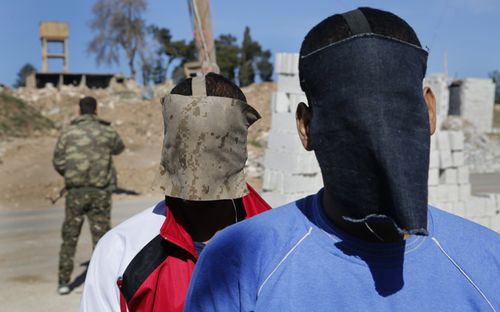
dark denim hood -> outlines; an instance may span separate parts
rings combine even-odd
[[[427,235],[427,191],[430,132],[428,110],[423,97],[422,82],[426,72],[427,52],[421,48],[398,40],[370,33],[355,36],[330,45],[303,56],[300,61],[301,83],[305,90],[313,115],[310,127],[310,139],[321,169],[325,186],[332,192],[335,200],[348,209],[349,213],[343,218],[353,222],[363,222],[374,219],[391,219],[401,233]]]

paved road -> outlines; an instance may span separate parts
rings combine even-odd
[[[1,311],[75,311],[78,307],[82,286],[77,287],[70,295],[60,296],[56,293],[57,283],[57,266],[59,247],[61,242],[60,231],[64,214],[63,215],[62,200],[60,206],[52,208],[16,211],[0,211],[0,293]],[[113,224],[117,224],[132,215],[154,204],[155,200],[148,198],[144,198],[114,203],[112,214]],[[82,282],[85,266],[81,265],[89,260],[91,252],[90,236],[87,222],[85,222],[78,246],[73,277]]]

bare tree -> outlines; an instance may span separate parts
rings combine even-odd
[[[96,60],[98,64],[105,63],[110,64],[114,63],[119,64],[119,53],[121,47],[127,56],[131,79],[135,79],[136,74],[135,63],[136,54],[143,48],[145,37],[145,23],[142,17],[142,13],[146,10],[146,0],[98,0],[95,4],[92,9],[94,16],[90,24],[92,30],[96,33],[95,36],[88,46],[88,51],[96,55]]]

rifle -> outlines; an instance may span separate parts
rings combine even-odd
[[[135,191],[120,187],[113,187],[112,189],[111,187],[111,192],[115,194],[122,194],[136,196],[141,195],[140,193]],[[64,196],[67,191],[66,187],[63,187],[59,192],[58,196],[54,198],[50,196],[45,197],[50,200],[53,205],[60,199]]]
[[[112,193],[117,194],[122,194],[136,196],[141,195],[140,193],[133,190],[126,189],[121,187],[115,187],[112,192]]]

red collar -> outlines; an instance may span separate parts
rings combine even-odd
[[[166,240],[174,244],[188,252],[196,259],[198,258],[191,235],[186,230],[182,224],[176,220],[173,214],[169,210],[165,203],[165,214],[166,218],[160,230],[160,235]],[[249,193],[242,198],[244,207],[246,212],[246,218],[252,217],[271,208],[249,184],[247,185]]]

